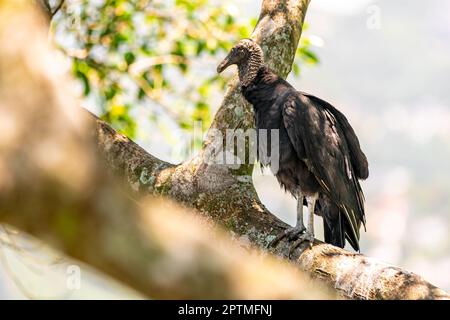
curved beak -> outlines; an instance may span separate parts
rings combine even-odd
[[[232,60],[230,59],[230,55],[227,55],[222,62],[218,65],[217,70],[218,73],[220,73],[226,69],[226,68],[232,64],[233,64]]]

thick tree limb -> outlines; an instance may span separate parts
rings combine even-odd
[[[10,19],[11,11],[0,19],[0,43],[10,43],[0,53],[0,94],[2,98],[2,112],[17,125],[10,134],[1,136],[0,171],[0,219],[58,246],[65,252],[91,264],[153,297],[167,297],[171,291],[174,297],[205,297],[205,291],[213,287],[221,289],[215,294],[208,297],[248,297],[242,292],[256,292],[249,289],[259,282],[266,297],[303,298],[307,290],[302,277],[283,265],[268,261],[259,276],[276,274],[287,277],[276,286],[280,278],[254,278],[252,266],[257,265],[257,260],[246,259],[233,248],[229,257],[219,248],[229,242],[194,236],[201,233],[196,228],[204,219],[192,224],[178,216],[168,219],[139,209],[133,201],[126,201],[103,172],[101,164],[90,147],[89,139],[84,135],[91,128],[71,112],[67,107],[67,98],[54,75],[49,75],[45,63],[35,63],[42,45],[24,38],[28,32],[14,33],[9,30],[20,30],[33,16]],[[205,161],[204,152],[193,159],[177,166],[166,163],[148,154],[144,150],[97,119],[92,119],[96,129],[97,147],[103,154],[110,169],[123,178],[136,195],[163,194],[196,209],[211,220],[222,225],[242,243],[265,249],[267,243],[288,226],[273,215],[260,203],[251,181],[248,177],[251,167],[240,170],[233,170],[224,165],[212,164]],[[344,297],[362,299],[441,299],[450,297],[447,293],[426,282],[418,276],[401,269],[383,264],[361,255],[347,252],[329,245],[320,244],[292,259],[299,267],[339,291]],[[260,20],[254,34],[263,44],[265,38],[273,35],[269,30],[281,23],[301,23],[309,1],[264,1]],[[214,127],[226,129],[226,123],[234,124],[232,128],[252,125],[244,119],[251,119],[247,111],[230,113],[225,109],[236,107],[232,98],[220,108]],[[282,60],[294,54],[286,48],[302,29],[292,25],[285,28],[293,38],[275,37],[266,54],[275,66],[283,63],[275,60],[284,54],[270,55],[272,47],[287,53]],[[156,278],[151,271],[167,272],[168,266],[187,262],[180,253],[187,249],[180,244],[186,241],[194,245],[187,260],[189,268],[183,268],[166,282]],[[283,241],[271,252],[286,258],[290,243]],[[239,266],[243,276],[236,278],[236,272],[227,273],[227,266]],[[16,147],[15,141],[29,141],[29,148]],[[21,49],[26,42],[33,50],[27,53]],[[229,94],[240,100],[238,93],[231,88]],[[54,228],[63,220],[63,228]],[[27,194],[27,202],[23,202],[23,194]],[[191,229],[193,241],[188,241]],[[285,20],[292,15],[296,20]],[[287,283],[293,283],[294,287],[290,289]],[[9,37],[13,34],[18,42]],[[208,148],[208,139],[203,151]]]
[[[107,125],[98,121],[99,147],[114,171],[119,173],[137,193],[163,194],[196,208],[223,225],[228,227],[237,235],[247,237],[250,241],[258,243],[258,247],[263,247],[281,231],[288,226],[266,210],[259,200],[251,180],[252,164],[243,165],[238,169],[209,161],[210,151],[214,149],[212,137],[215,131],[210,131],[204,145],[202,152],[191,160],[176,166],[170,165],[152,157],[148,159],[144,157],[145,151],[133,144],[128,145],[129,140],[124,137],[111,133]],[[265,60],[272,68],[283,76],[287,76],[291,68],[302,29],[302,25],[309,1],[283,0],[265,0],[262,4],[262,8],[258,23],[251,37],[260,43],[265,53]],[[228,89],[223,102],[215,117],[212,128],[223,133],[228,129],[254,127],[252,109],[243,100],[237,85],[237,80],[235,76]],[[282,255],[288,244],[283,241],[275,252]],[[122,156],[130,151],[133,156]]]
[[[287,225],[274,216],[260,203],[253,190],[252,186],[238,180],[225,191],[211,197],[203,195],[209,199],[204,202],[200,199],[196,202],[174,192],[172,188],[165,190],[159,186],[158,181],[165,181],[167,176],[183,173],[173,173],[181,167],[172,166],[153,157],[127,138],[115,132],[104,122],[97,120],[97,128],[99,132],[99,146],[109,160],[109,164],[112,170],[126,177],[135,191],[169,194],[171,197],[195,207],[216,222],[224,226],[236,237],[243,241],[266,250],[266,246],[271,239]],[[311,250],[307,250],[299,257],[293,257],[292,260],[298,264],[301,269],[306,271],[314,277],[323,281],[347,298],[354,299],[450,299],[450,295],[441,289],[434,286],[415,274],[397,267],[380,262],[360,254],[352,253],[328,244],[316,244]],[[154,179],[156,181],[153,187],[142,183],[141,171],[137,168],[146,162],[149,168],[163,168],[152,171],[155,175],[145,177],[146,181]],[[287,259],[290,244],[283,240],[272,252]],[[121,158],[114,155],[118,153],[122,154]],[[106,139],[108,147],[104,148]],[[123,158],[124,162],[116,161]]]
[[[130,198],[106,172],[104,161],[97,152],[92,124],[71,96],[59,74],[58,59],[48,51],[44,22],[30,8],[27,0],[0,1],[0,127],[4,129],[0,137],[0,220],[29,233],[66,253],[87,263],[152,298],[218,298],[255,298],[276,299],[331,298],[326,292],[297,269],[286,263],[260,252],[242,249],[209,221],[166,201],[151,199],[138,203]],[[138,147],[105,127],[103,142],[110,138],[122,149],[116,151],[117,163],[142,156]],[[157,161],[146,154],[146,165],[150,166]],[[126,144],[120,144],[121,138]]]
[[[432,285],[419,276],[413,273],[392,265],[386,264],[360,254],[348,252],[342,249],[326,244],[315,245],[311,250],[305,251],[299,258],[298,263],[302,269],[312,275],[313,277],[324,281],[334,288],[345,297],[353,299],[393,299],[397,300],[424,299],[450,299],[450,295],[443,290]]]
[[[261,204],[249,177],[252,170],[252,165],[243,166],[238,170],[228,168],[224,165],[208,164],[204,155],[213,141],[211,131],[208,135],[201,154],[188,162],[175,166],[166,163],[147,155],[145,151],[126,138],[111,131],[108,125],[97,120],[99,148],[106,157],[112,170],[120,174],[136,193],[156,193],[163,194],[195,208],[218,223],[224,226],[234,235],[263,249],[277,234],[288,226],[273,215]],[[321,244],[305,252],[298,260],[298,254],[293,258],[301,268],[335,288],[345,297],[355,299],[437,299],[450,297],[447,293],[426,282],[418,276],[402,269],[384,264],[358,254],[354,254],[329,245]],[[252,37],[262,44],[267,63],[282,76],[288,76],[301,32],[301,27],[309,1],[263,1],[262,12]],[[253,118],[251,109],[244,103],[235,78],[230,84],[222,104],[213,122],[212,129],[217,129],[223,132],[230,128],[253,128]],[[290,244],[283,240],[272,252],[287,259]]]

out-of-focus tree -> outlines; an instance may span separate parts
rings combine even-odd
[[[134,111],[137,106],[145,106],[149,112],[149,120],[159,122],[173,122],[181,128],[190,131],[195,121],[201,121],[205,128],[209,127],[213,110],[214,100],[221,96],[228,79],[224,77],[218,77],[213,67],[208,70],[202,69],[203,64],[217,60],[240,38],[248,37],[256,23],[256,19],[246,20],[238,19],[239,12],[235,6],[221,1],[193,0],[156,1],[144,0],[66,0],[59,13],[54,16],[52,29],[55,34],[55,41],[59,47],[71,60],[73,73],[82,85],[82,93],[86,98],[95,100],[95,105],[100,107],[99,113],[100,117],[128,136],[135,137],[137,126]],[[318,62],[316,55],[310,50],[309,39],[304,37],[298,49],[293,69],[298,75],[302,63],[314,64]]]

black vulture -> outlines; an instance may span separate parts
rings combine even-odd
[[[365,224],[364,197],[359,181],[368,177],[368,161],[361,149],[357,136],[345,116],[329,103],[312,95],[298,91],[287,82],[264,65],[263,52],[258,44],[250,39],[243,39],[236,44],[217,68],[219,73],[232,64],[237,65],[242,94],[249,103],[253,105],[255,116],[255,122],[258,137],[259,129],[279,130],[279,169],[274,173],[280,185],[297,198],[297,225],[286,230],[272,241],[273,246],[285,236],[292,242],[291,251],[307,240],[311,245],[314,238],[313,221],[314,213],[323,217],[324,225],[325,242],[341,247],[348,241],[355,250],[359,251],[360,225]],[[308,228],[303,225],[303,204],[308,205]],[[259,159],[262,165],[266,164]]]

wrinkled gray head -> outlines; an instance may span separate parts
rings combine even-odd
[[[231,49],[229,53],[219,65],[217,68],[217,72],[220,73],[224,70],[231,65],[235,64],[238,66],[239,74],[240,81],[242,85],[247,85],[253,80],[256,75],[258,70],[263,64],[263,53],[261,48],[257,43],[250,39],[242,39]]]

